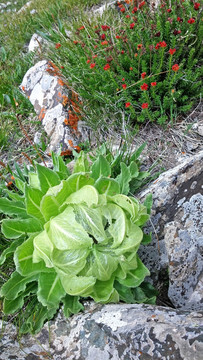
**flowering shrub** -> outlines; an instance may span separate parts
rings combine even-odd
[[[202,24],[200,3],[189,0],[180,0],[175,2],[165,1],[160,1],[157,9],[150,8],[146,1],[117,2],[116,9],[112,14],[107,11],[105,23],[97,18],[83,24],[71,37],[65,41],[58,35],[56,41],[62,45],[59,49],[51,54],[54,61],[60,65],[64,66],[63,74],[87,103],[86,112],[90,109],[92,113],[97,107],[97,115],[100,111],[112,114],[115,110],[125,113],[130,116],[132,122],[143,122],[149,119],[163,124],[168,119],[172,121],[180,114],[189,110],[197,99],[201,92],[200,69],[198,62],[200,56]],[[148,103],[148,111],[143,112],[142,103]],[[126,83],[122,83],[124,78]]]

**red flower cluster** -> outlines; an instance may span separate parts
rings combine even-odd
[[[110,26],[104,25],[101,26],[101,27],[103,31],[106,31],[110,29]]]
[[[141,85],[141,90],[145,91],[148,90],[148,84],[144,83],[145,84]]]
[[[61,44],[60,43],[56,43],[55,46],[56,50],[57,49],[61,47]]]
[[[125,12],[125,8],[120,8],[120,11],[124,13]]]
[[[183,19],[179,17],[177,17],[177,21],[179,22],[183,22]]]
[[[90,65],[90,69],[93,69],[96,65],[96,63],[91,63]]]
[[[145,5],[145,1],[142,1],[139,5],[139,9],[143,9],[141,8]]]
[[[143,108],[141,109],[147,109],[148,107],[148,103],[143,103],[141,107]]]
[[[110,69],[110,65],[108,64],[106,64],[103,69],[105,70],[109,70]]]
[[[121,39],[121,36],[117,35],[116,34],[116,39]]]
[[[173,55],[176,51],[176,49],[169,49],[170,56],[171,55]]]
[[[84,26],[80,26],[82,27],[78,28],[79,32],[80,31],[84,29],[86,28]]]
[[[191,24],[195,23],[195,19],[194,18],[190,18],[188,21],[189,24]]]
[[[126,102],[125,105],[126,108],[130,107],[131,103],[130,102]]]
[[[119,53],[124,54],[126,52],[123,50]]]
[[[172,66],[172,69],[175,73],[176,72],[179,70],[179,66],[180,65],[176,64]]]
[[[198,10],[200,6],[200,3],[195,2],[194,5],[194,10]]]
[[[146,76],[146,72],[144,72],[141,74],[141,78],[144,79]]]
[[[157,82],[152,82],[151,85],[153,87],[157,85]]]
[[[87,64],[89,64],[91,60],[89,59],[85,62],[87,62]]]
[[[126,18],[130,18],[130,17],[129,13],[127,16],[126,14]]]
[[[167,45],[165,41],[160,41],[160,42],[156,44],[155,49],[158,50],[161,46],[163,48],[167,46]]]
[[[138,11],[138,8],[136,7],[134,7],[132,11],[133,14]]]
[[[167,12],[170,13],[173,11],[171,9],[167,9]]]
[[[101,35],[101,40],[105,40],[106,36],[104,33],[102,34]]]
[[[174,29],[174,32],[173,33],[175,36],[181,33],[181,30]]]
[[[135,23],[131,23],[130,25],[130,29],[133,29],[135,25]]]
[[[123,89],[125,90],[127,87],[127,85],[126,84],[122,84]]]
[[[109,42],[105,40],[101,42],[101,45],[107,45],[108,43]]]

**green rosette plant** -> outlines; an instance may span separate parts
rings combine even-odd
[[[149,218],[150,199],[143,206],[135,197],[125,195],[127,187],[123,185],[130,182],[134,176],[140,177],[134,161],[126,168],[131,175],[127,178],[124,169],[115,179],[111,178],[111,166],[105,157],[101,154],[90,167],[84,152],[77,159],[72,175],[68,170],[60,157],[53,155],[54,170],[36,164],[36,170],[27,172],[26,178],[21,172],[15,179],[15,185],[21,192],[6,191],[9,197],[0,199],[0,211],[14,218],[3,218],[1,231],[6,238],[12,240],[10,246],[2,254],[0,258],[1,265],[9,254],[14,253],[14,261],[16,268],[7,282],[2,286],[0,295],[3,299],[3,310],[5,314],[10,314],[20,310],[29,298],[35,299],[35,306],[27,320],[22,326],[22,332],[38,332],[46,319],[51,319],[59,307],[63,303],[66,317],[84,308],[80,302],[80,297],[91,298],[96,302],[104,303],[126,301],[125,293],[129,302],[136,302],[135,293],[130,289],[139,289],[137,302],[154,302],[155,296],[149,296],[151,288],[142,285],[144,278],[150,274],[136,253],[141,243],[148,241],[148,237],[143,236],[142,227]]]

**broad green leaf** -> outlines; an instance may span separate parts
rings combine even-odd
[[[40,185],[40,183],[39,178],[37,173],[33,172],[29,172],[29,185],[34,188],[41,190]]]
[[[1,230],[5,237],[9,239],[14,239],[18,238],[23,235],[29,234],[41,231],[42,229],[41,223],[36,219],[34,218],[30,218],[26,219],[4,219],[2,223],[2,227]]]
[[[131,179],[131,175],[130,171],[126,165],[125,163],[121,162],[120,166],[121,168],[121,173],[117,176],[116,180],[119,184],[120,186],[120,190],[121,194],[127,195],[128,194],[130,189],[129,184],[129,183]]]
[[[38,279],[38,275],[36,274],[31,276],[25,277],[21,276],[16,270],[11,276],[11,278],[1,287],[0,294],[1,297],[4,297],[11,300],[16,299],[21,292],[25,291],[26,287],[27,284]]]
[[[77,191],[73,193],[66,199],[64,203],[67,204],[81,204],[85,203],[86,204],[90,207],[93,205],[97,205],[98,203],[98,193],[94,186],[88,185],[86,185]]]
[[[56,171],[62,181],[62,179],[67,179],[67,178],[70,174],[68,167],[66,165],[63,160],[62,156],[58,155],[53,152],[51,154],[53,163],[54,171]]]
[[[103,253],[94,249],[93,252],[94,256],[94,260],[92,268],[92,275],[96,277],[98,280],[105,281],[109,280],[111,278],[112,274],[116,269],[118,265],[118,261],[116,257],[114,257],[107,253]]]
[[[43,194],[39,189],[32,188],[28,186],[25,186],[25,201],[27,212],[28,214],[33,216],[38,219],[43,223],[44,223],[44,218],[41,212],[40,208],[40,204]]]
[[[33,255],[33,262],[36,263],[40,262],[42,259],[45,263],[47,268],[49,268],[53,267],[53,265],[51,259],[51,255],[54,247],[48,236],[46,231],[44,230],[34,238],[33,243],[34,248]]]
[[[65,295],[66,293],[62,285],[59,277],[57,273],[53,272],[54,273],[45,274],[47,273],[41,273],[39,277],[38,286],[38,290],[37,294],[38,300],[43,304],[41,305],[53,308],[51,307],[58,307],[61,300]]]
[[[64,305],[63,311],[66,318],[67,316],[67,318],[72,314],[76,314],[80,311],[84,309],[84,307],[79,301],[80,297],[78,296],[76,296],[66,295],[64,299],[62,300]]]
[[[119,194],[112,197],[110,197],[110,201],[114,202],[116,204],[120,207],[125,210],[125,212],[129,213],[128,217],[129,217],[130,214],[131,221],[135,221],[134,220],[137,216],[139,209],[139,202],[135,199],[133,199],[127,196],[122,194]]]
[[[86,263],[86,260],[89,254],[90,250],[87,248],[88,249],[68,250],[63,251],[56,249],[54,249],[52,255],[52,261],[54,265],[56,271],[59,272],[70,275],[77,275],[84,267]]]
[[[12,216],[13,215],[18,216],[23,218],[27,217],[27,213],[25,207],[25,206],[22,202],[16,201],[11,201],[5,198],[0,198],[0,214],[1,212],[4,213],[6,215]]]
[[[26,182],[16,177],[15,178],[15,185],[23,194],[25,191],[25,186]]]
[[[91,294],[90,295],[94,300],[96,302],[108,302],[111,296],[114,291],[114,286],[113,288],[114,281],[114,277],[112,277],[107,281],[101,281],[97,280],[93,288],[93,290]]]
[[[33,242],[33,236],[31,236],[28,240],[22,243],[17,249],[14,255],[14,259],[16,267],[16,270],[23,276],[30,276],[43,271],[47,271],[48,270],[45,266],[45,262],[41,261],[37,263],[33,263],[33,253],[34,249]]]
[[[3,310],[4,314],[12,314],[23,307],[24,303],[24,299],[25,297],[30,295],[30,293],[36,292],[37,287],[37,283],[35,282],[33,282],[28,284],[25,291],[19,295],[16,299],[12,300],[10,299],[4,298],[3,305]]]
[[[99,156],[93,164],[91,170],[92,168],[92,177],[96,180],[103,176],[105,177],[109,177],[111,174],[111,168],[109,163],[105,158],[103,155],[99,155]]]
[[[14,253],[16,249],[24,240],[25,239],[16,239],[18,240],[14,240],[10,242],[10,246],[9,246],[1,253],[0,260],[0,265],[2,265],[5,261],[7,257]]]
[[[82,151],[81,151],[76,161],[74,166],[73,173],[88,172],[90,167],[89,164],[89,163],[87,159],[87,155]]]
[[[4,189],[4,190],[10,199],[15,201],[24,203],[24,196],[19,195],[17,192],[6,189]]]
[[[61,214],[51,219],[50,222],[45,225],[45,228],[50,239],[56,248],[62,250],[77,249],[91,247],[92,243],[92,239],[88,235],[81,225],[75,220],[75,216],[73,207],[68,206]]]
[[[59,184],[60,183],[60,179],[58,175],[52,170],[44,166],[38,164],[36,165],[37,171],[37,172],[40,184],[41,192],[42,190],[43,194],[47,192],[48,189]]]
[[[136,287],[140,285],[146,276],[149,276],[150,274],[149,270],[147,269],[137,255],[137,268],[133,270],[129,270],[125,279],[119,279],[118,281],[123,285],[129,287]]]
[[[126,252],[130,252],[136,249],[140,244],[143,238],[143,233],[141,229],[136,225],[135,224],[131,224],[129,231],[127,235],[124,239],[120,246],[115,249],[114,250],[116,255],[118,256],[123,254]]]
[[[133,297],[132,289],[125,286],[121,284],[117,281],[115,281],[114,284],[114,286],[117,291],[119,295],[120,300],[121,300],[127,303],[131,304],[135,302],[134,295]]]
[[[95,187],[99,193],[100,194],[110,195],[112,196],[120,193],[120,187],[117,181],[114,179],[102,177],[103,178],[98,179],[95,183]]]
[[[139,173],[138,164],[137,166],[136,162],[132,161],[130,164],[129,168],[131,176],[131,179],[138,177]]]
[[[65,179],[66,184],[67,182],[68,192],[66,196],[67,197],[74,192],[77,191],[86,185],[93,185],[94,183],[94,179],[90,177],[90,174],[88,173],[79,173],[75,174],[72,174],[66,181]]]
[[[122,242],[124,238],[126,231],[126,219],[124,211],[120,207],[115,204],[108,204],[107,207],[110,213],[111,217],[111,223],[109,227],[108,226],[108,231],[113,238],[113,244],[111,247],[111,248],[115,248],[119,246]]]
[[[81,296],[89,296],[89,295],[92,291],[94,285],[96,281],[96,279],[92,276],[87,277],[83,276],[73,276],[63,275],[59,275],[61,280],[61,282],[67,294],[74,296],[80,295]]]
[[[86,206],[80,205],[75,205],[74,210],[75,208],[76,219],[77,221],[86,231],[89,234],[93,237],[95,242],[99,242],[100,243],[106,240],[106,236],[102,221],[102,218],[100,208],[93,209]]]

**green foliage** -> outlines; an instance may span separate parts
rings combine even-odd
[[[15,270],[1,288],[0,294],[3,299],[3,310],[5,314],[12,314],[21,310],[30,298],[23,318],[21,329],[22,333],[30,332],[35,333],[39,331],[45,321],[53,317],[62,302],[64,306],[64,314],[68,316],[83,309],[81,299],[89,297],[98,302],[105,303],[122,301],[155,303],[155,293],[143,281],[149,272],[137,255],[137,251],[141,243],[148,243],[150,236],[143,234],[142,227],[149,218],[152,201],[151,197],[147,198],[143,206],[136,198],[128,195],[132,181],[139,179],[140,175],[138,158],[144,146],[140,147],[134,154],[126,155],[126,162],[120,162],[121,158],[119,152],[115,157],[104,144],[93,158],[91,165],[87,160],[87,156],[82,151],[78,157],[71,175],[60,157],[52,153],[54,169],[52,170],[37,164],[32,168],[22,170],[16,165],[15,180],[15,189],[18,197],[13,196],[15,190],[5,191],[6,196],[0,198],[0,212],[5,215],[2,224],[1,231],[8,240],[8,245],[1,254],[0,264],[4,264],[10,256],[14,255]],[[32,314],[26,310],[31,308]]]
[[[78,18],[74,25],[78,30],[72,32],[72,24],[69,29],[67,23],[63,23],[65,30],[71,30],[72,34],[65,37],[61,33],[48,29],[50,39],[54,44],[49,56],[59,66],[71,86],[79,91],[80,96],[84,101],[85,117],[90,120],[92,126],[98,126],[98,121],[95,125],[95,119],[101,118],[104,122],[104,113],[108,124],[114,117],[114,113],[118,113],[115,120],[116,126],[120,126],[120,112],[125,111],[130,117],[133,124],[146,122],[146,120],[155,121],[163,125],[167,120],[174,121],[179,114],[189,111],[200,95],[202,90],[200,61],[201,55],[202,24],[201,17],[201,7],[195,10],[193,1],[186,0],[182,2],[161,1],[154,13],[146,2],[140,9],[134,10],[133,6],[128,6],[123,3],[123,13],[119,8],[107,11],[102,18],[94,18],[86,20],[82,18]],[[142,84],[147,84],[146,90],[141,88]],[[194,23],[188,23],[188,19],[194,19]],[[60,44],[60,48],[55,48],[56,43]],[[176,63],[179,67],[173,70]],[[143,108],[146,103],[148,107]]]

